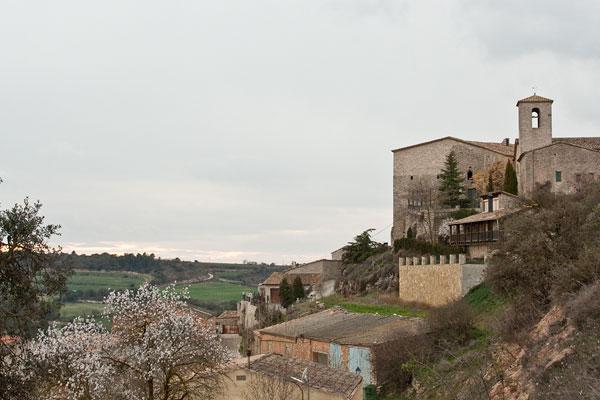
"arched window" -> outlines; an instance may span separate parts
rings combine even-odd
[[[467,178],[468,180],[472,180],[473,178],[473,172],[471,167],[470,166],[467,172]]]
[[[536,129],[539,128],[539,120],[540,112],[538,108],[534,108],[532,111],[531,116],[531,120],[532,128]]]

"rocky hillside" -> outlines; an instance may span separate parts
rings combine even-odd
[[[361,294],[375,290],[382,292],[393,292],[397,291],[398,285],[398,265],[393,254],[393,250],[388,248],[381,253],[374,255],[359,263],[345,264],[342,266],[341,279],[337,282],[336,292],[345,296]]]

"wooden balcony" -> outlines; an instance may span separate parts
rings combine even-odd
[[[500,230],[490,230],[488,231],[475,231],[460,233],[451,233],[449,238],[450,244],[460,246],[482,243],[487,243],[496,242],[502,239],[503,232]]]

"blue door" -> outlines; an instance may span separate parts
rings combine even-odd
[[[330,367],[335,368],[340,368],[342,364],[342,357],[341,346],[338,344],[334,343],[330,343],[329,356],[330,363]]]
[[[358,347],[350,347],[349,350],[348,371],[355,373],[358,373],[362,376],[364,385],[371,384],[371,371],[372,369],[371,364],[370,349],[366,348]]]

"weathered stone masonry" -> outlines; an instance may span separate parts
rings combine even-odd
[[[404,301],[418,303],[433,306],[442,306],[462,297],[472,288],[482,282],[486,264],[466,264],[466,255],[460,255],[440,256],[439,263],[436,256],[429,256],[409,258],[401,257],[399,261],[399,298]]]

